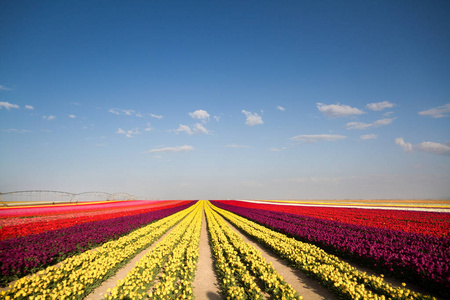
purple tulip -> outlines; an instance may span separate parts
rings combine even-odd
[[[330,252],[343,257],[351,258],[369,267],[375,266],[377,270],[396,275],[404,279],[408,279],[417,283],[432,291],[450,291],[450,239],[445,237],[440,238],[428,235],[356,225],[311,217],[267,210],[241,207],[230,205],[216,201],[211,201],[216,206],[234,213],[268,227],[306,242],[314,244]]]
[[[195,203],[195,200],[190,203],[170,208],[134,215],[80,224],[74,226],[42,233],[0,241],[0,271],[3,276],[0,279],[0,284],[4,285],[13,280],[62,261],[66,258],[78,254],[111,240],[114,240],[132,231],[157,220],[164,218],[189,207]]]

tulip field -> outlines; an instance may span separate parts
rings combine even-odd
[[[428,211],[402,209],[400,204],[396,209],[348,207],[309,206],[297,203],[278,203],[274,201],[201,200],[197,201],[144,201],[136,200],[0,207],[0,299],[99,299],[93,292],[105,286],[101,299],[199,299],[194,282],[197,275],[204,270],[198,268],[200,240],[207,238],[215,276],[211,279],[218,288],[218,299],[308,299],[302,296],[303,289],[294,288],[263,252],[268,251],[292,268],[310,278],[339,299],[446,299],[450,297],[450,210]],[[126,270],[121,278],[114,277],[122,270]],[[389,283],[388,277],[400,283]],[[207,233],[201,234],[203,226]],[[371,270],[370,274],[360,269]],[[254,241],[251,245],[246,239]]]

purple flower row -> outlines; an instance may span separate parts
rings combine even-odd
[[[59,262],[66,258],[85,251],[108,241],[116,239],[132,231],[157,220],[164,218],[189,207],[196,202],[193,201],[187,204],[136,215],[127,216],[81,224],[70,227],[27,236],[0,241],[0,284],[4,285],[9,282],[23,276]]]
[[[439,238],[432,236],[406,232],[355,225],[334,221],[305,216],[259,209],[239,207],[213,201],[215,205],[278,231],[295,237],[303,241],[315,244],[331,252],[344,257],[349,257],[381,271],[390,273],[415,282],[433,290],[437,289],[450,290],[450,239],[443,237]]]

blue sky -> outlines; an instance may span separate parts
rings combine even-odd
[[[130,192],[141,198],[164,199],[217,199],[240,198],[274,199],[421,198],[449,198],[450,191],[450,30],[448,1],[254,1],[159,1],[1,1],[0,6],[0,191],[35,190]]]

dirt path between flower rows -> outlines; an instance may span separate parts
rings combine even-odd
[[[202,224],[199,248],[199,257],[197,265],[197,270],[195,276],[193,284],[193,291],[195,299],[202,300],[220,300],[225,298],[220,294],[220,288],[217,277],[214,270],[214,265],[213,256],[209,242],[209,237],[208,235],[206,217],[203,209],[202,218]]]
[[[304,299],[313,300],[338,300],[339,298],[324,287],[319,284],[319,282],[306,276],[304,273],[299,270],[289,266],[289,263],[261,245],[240,232],[237,228],[225,219],[223,220],[238,234],[240,235],[245,242],[253,246],[260,251],[262,255],[266,260],[267,262],[271,263],[275,269],[293,289],[297,291]]]
[[[109,288],[111,289],[115,287],[118,281],[124,279],[129,271],[135,266],[138,261],[142,258],[150,251],[161,241],[175,229],[178,225],[178,224],[168,230],[165,234],[155,241],[147,248],[138,253],[134,258],[121,268],[117,270],[115,274],[109,278],[91,292],[88,296],[83,299],[86,300],[99,300],[104,299],[106,293]]]

